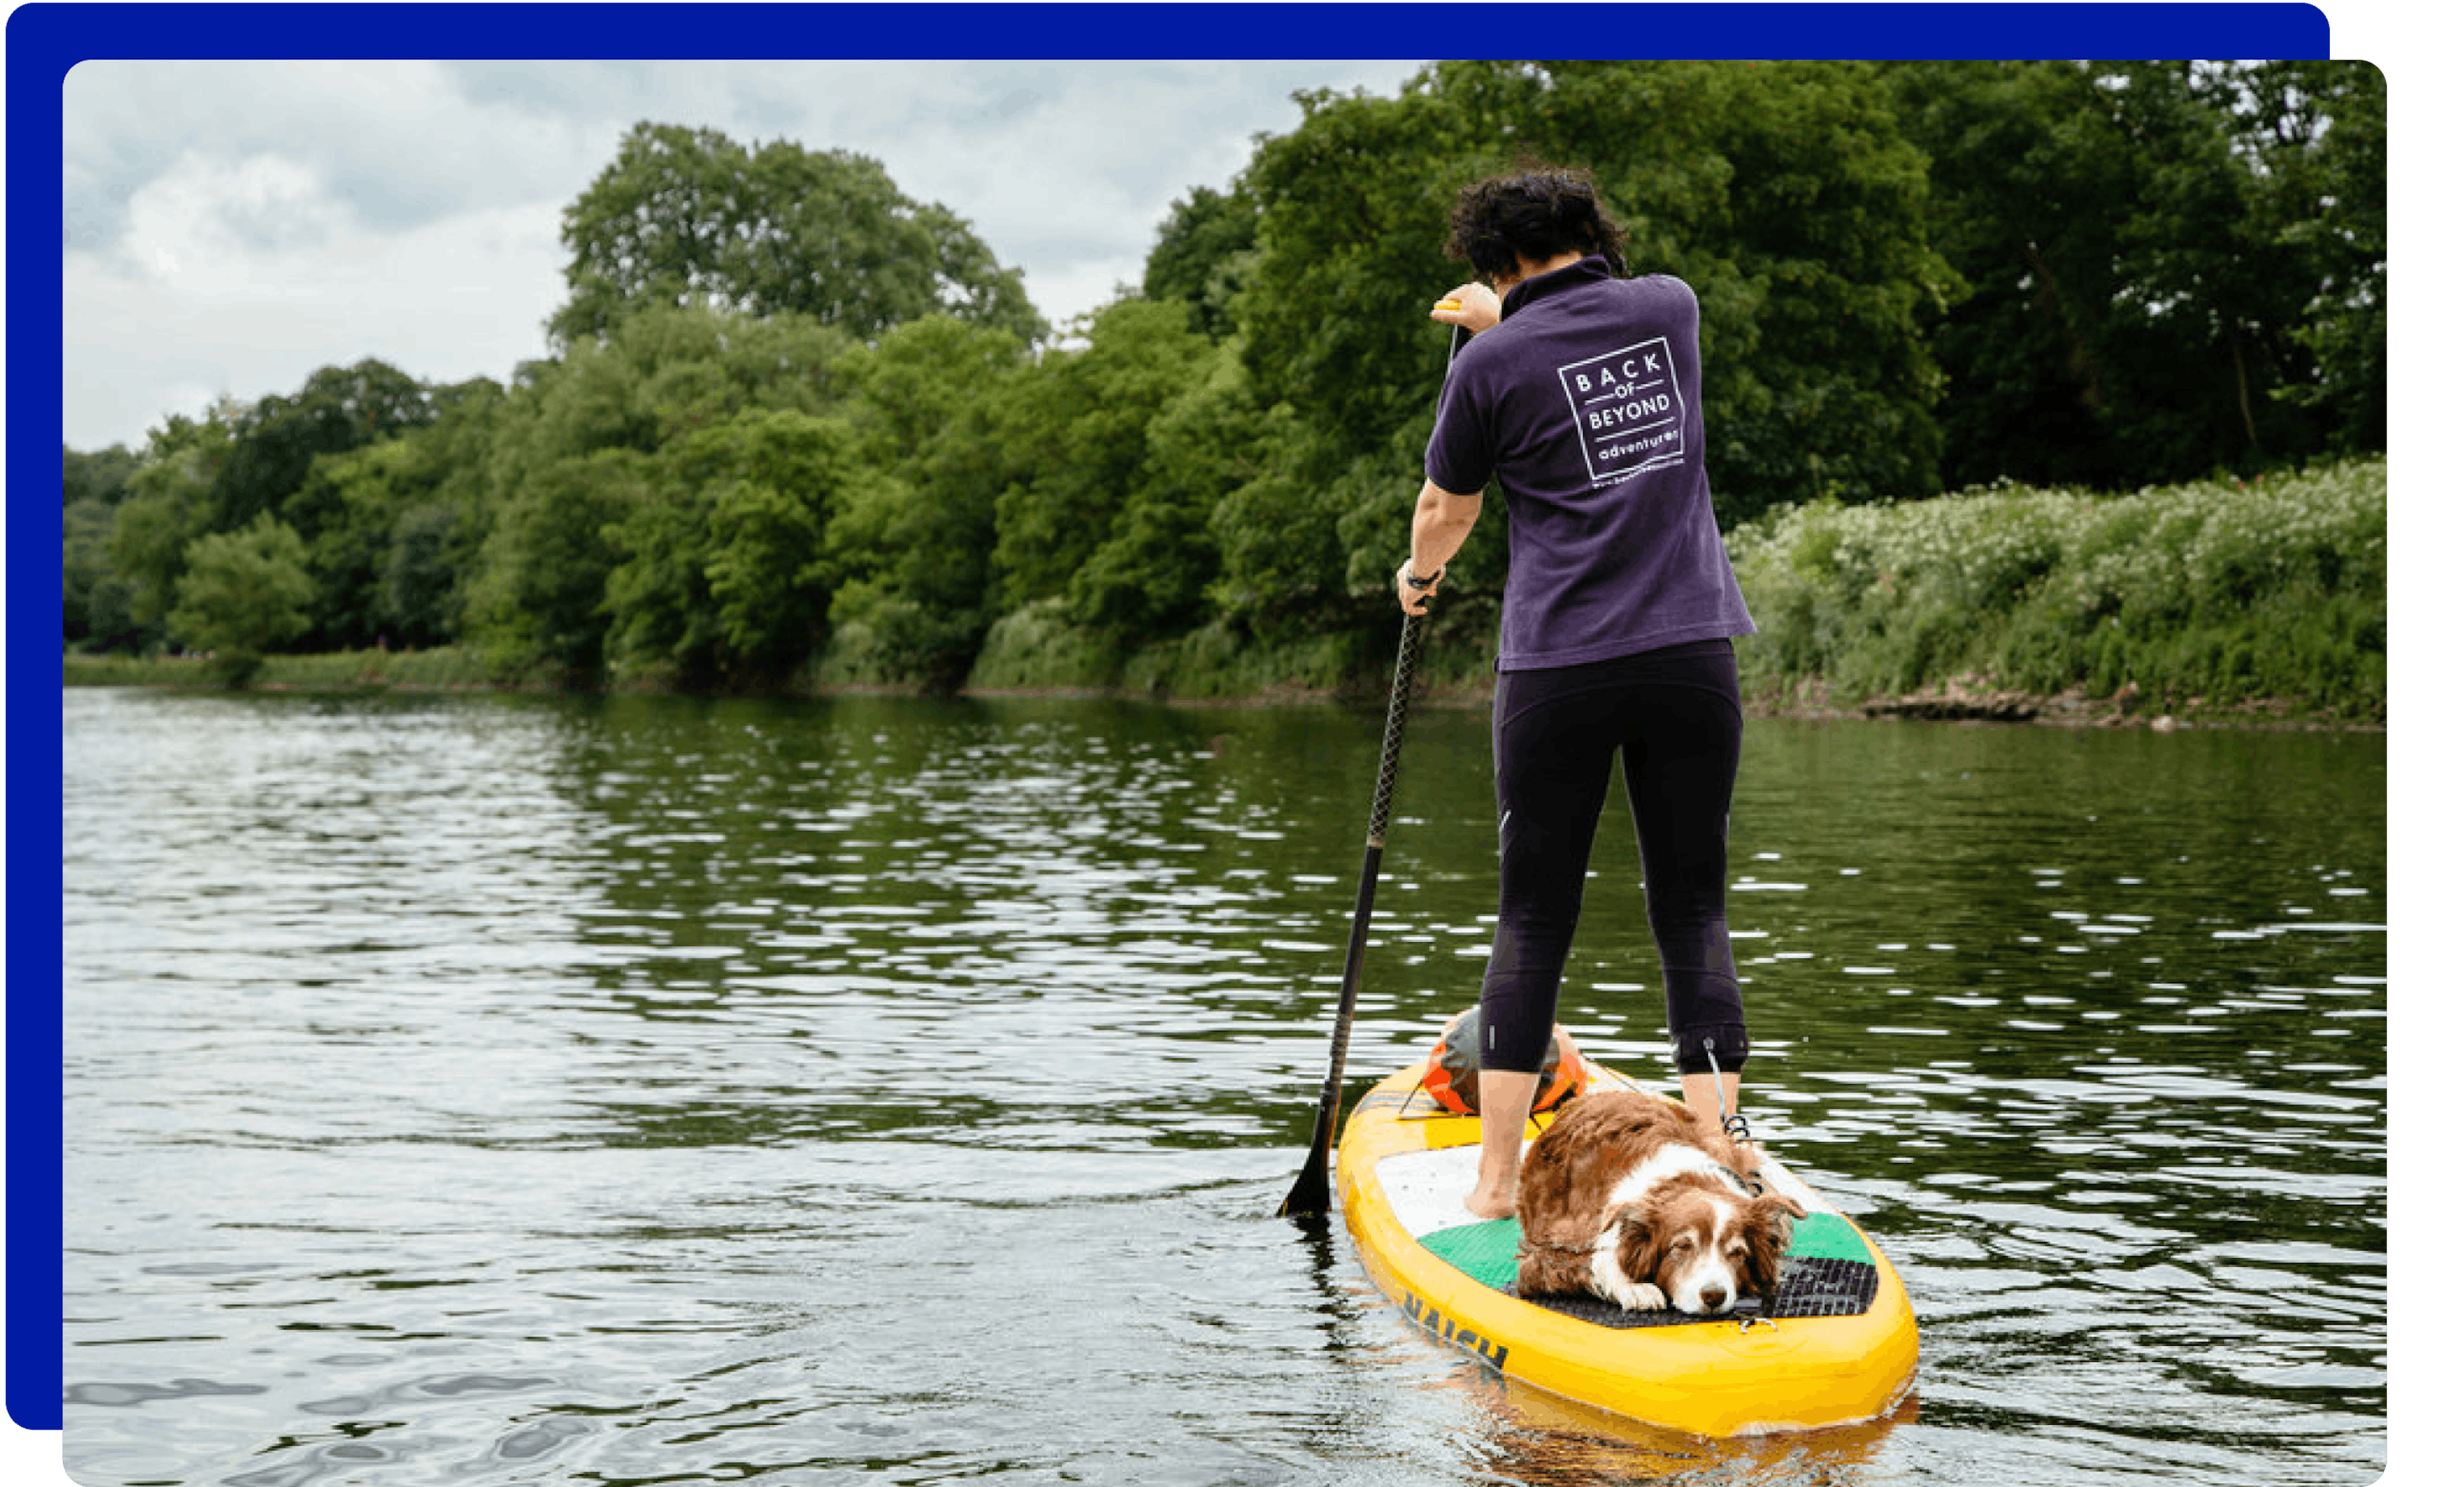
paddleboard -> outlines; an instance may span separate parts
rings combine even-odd
[[[1702,1319],[1676,1312],[1634,1313],[1589,1296],[1521,1298],[1513,1293],[1520,1228],[1513,1218],[1479,1221],[1461,1206],[1477,1171],[1479,1119],[1447,1111],[1424,1090],[1425,1061],[1381,1080],[1345,1123],[1336,1159],[1339,1204],[1368,1273],[1418,1326],[1495,1375],[1651,1425],[1715,1438],[1815,1430],[1871,1420],[1891,1412],[1915,1383],[1919,1335],[1906,1292],[1889,1261],[1857,1223],[1765,1151],[1763,1180],[1804,1206],[1773,1297],[1746,1299],[1729,1314]],[[1644,1088],[1617,1071],[1585,1061],[1592,1089]],[[1533,1136],[1554,1118],[1546,1111],[1532,1121]]]

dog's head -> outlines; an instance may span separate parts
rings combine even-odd
[[[1793,1223],[1806,1213],[1794,1200],[1773,1194],[1749,1199],[1709,1176],[1690,1174],[1664,1183],[1644,1201],[1623,1205],[1613,1217],[1619,1230],[1616,1247],[1617,1266],[1632,1281],[1658,1286],[1672,1309],[1694,1316],[1726,1312],[1746,1293],[1769,1299],[1776,1289],[1781,1260],[1793,1236]]]

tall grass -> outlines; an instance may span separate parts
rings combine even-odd
[[[2128,697],[2143,709],[2199,715],[2264,706],[2344,721],[2384,722],[2387,705],[2387,470],[2384,456],[2249,480],[2215,480],[2115,495],[1998,485],[1925,501],[1856,507],[1814,503],[1774,514],[1731,533],[1728,549],[1762,633],[1739,650],[1749,694],[1767,702],[1817,689],[1846,705],[1936,689],[1979,688],[2045,696]]]
[[[1180,635],[1130,640],[1068,623],[1058,601],[1042,601],[1013,612],[995,624],[965,683],[970,689],[1093,689],[1193,701],[1234,701],[1311,698],[1347,694],[1360,685],[1370,667],[1358,635],[1347,631],[1276,643],[1236,634],[1218,621]]]

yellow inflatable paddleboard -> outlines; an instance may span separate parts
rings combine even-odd
[[[1774,1296],[1749,1300],[1728,1315],[1705,1319],[1673,1312],[1633,1313],[1590,1297],[1518,1298],[1513,1292],[1520,1230],[1514,1219],[1478,1221],[1461,1207],[1476,1173],[1480,1121],[1442,1108],[1424,1089],[1425,1062],[1382,1080],[1344,1125],[1336,1161],[1339,1204],[1371,1277],[1420,1329],[1465,1353],[1489,1373],[1649,1424],[1713,1438],[1805,1431],[1872,1420],[1891,1412],[1914,1386],[1918,1331],[1906,1292],[1889,1261],[1855,1222],[1765,1152],[1763,1180],[1804,1206]],[[1585,1061],[1591,1088],[1642,1088],[1623,1075]],[[1534,1118],[1534,1134],[1554,1117],[1545,1112]]]

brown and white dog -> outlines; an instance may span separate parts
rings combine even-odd
[[[1702,1127],[1684,1106],[1648,1092],[1602,1092],[1576,1097],[1528,1151],[1518,1182],[1518,1216],[1524,1236],[1516,1285],[1520,1295],[1588,1292],[1631,1310],[1710,1315],[1730,1309],[1743,1293],[1770,1298],[1802,1205],[1788,1197],[1759,1191],[1751,1150]]]

